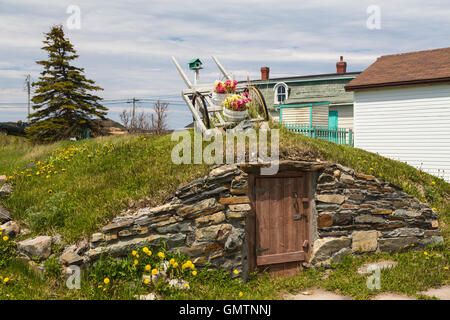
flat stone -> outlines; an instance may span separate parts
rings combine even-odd
[[[333,225],[333,218],[331,215],[324,213],[321,214],[320,213],[317,219],[317,224],[319,228],[329,227]]]
[[[385,221],[382,217],[369,214],[359,214],[361,215],[357,215],[354,219],[355,223],[357,223],[368,224],[366,223],[373,224],[384,223]]]
[[[0,226],[0,230],[2,231],[2,235],[6,235],[10,237],[14,237],[18,235],[20,232],[20,228],[16,221],[8,221]]]
[[[240,220],[245,219],[247,212],[242,212],[228,211],[226,214],[227,219],[230,220]]]
[[[229,205],[228,208],[230,211],[234,211],[238,212],[241,211],[249,211],[251,210],[251,206],[248,204],[237,204],[235,205]]]
[[[325,194],[321,195],[316,195],[317,202],[318,201],[327,203],[342,204],[346,199],[346,197],[342,195],[334,194]]]
[[[323,238],[315,240],[313,245],[311,258],[310,260],[312,264],[317,264],[328,263],[331,258],[333,254],[346,247],[350,247],[351,243],[351,239],[347,237],[341,236],[343,237],[333,237]]]
[[[133,224],[133,220],[131,219],[127,219],[129,220],[124,220],[120,222],[114,223],[109,224],[103,227],[102,230],[104,232],[109,232],[127,227]]]
[[[372,298],[372,300],[416,300],[416,299],[405,295],[401,295],[392,293],[381,293]]]
[[[238,196],[236,197],[220,198],[219,201],[222,204],[247,204],[251,202],[247,196]]]
[[[164,212],[164,213],[173,211],[177,209],[183,205],[180,203],[167,203],[160,206],[151,208],[149,209],[149,213],[152,215],[156,215]]]
[[[398,263],[399,262],[387,260],[389,261],[382,261],[374,263],[371,263],[365,264],[358,268],[357,274],[369,274],[373,273],[374,268],[377,268],[381,270],[388,269],[392,268],[398,265]],[[369,271],[370,268],[373,271]]]
[[[17,244],[18,250],[26,255],[30,258],[46,259],[50,256],[51,252],[52,237],[48,236],[40,236],[33,238],[22,241]]]
[[[235,165],[224,165],[210,171],[209,176],[210,177],[214,177],[221,176],[223,175],[237,170],[237,166]]]
[[[374,214],[385,215],[391,214],[394,212],[390,209],[374,209],[370,211]]]
[[[240,248],[241,248],[243,241],[245,233],[246,232],[242,229],[233,227],[229,234],[229,235],[225,243],[225,250],[230,251],[234,251]]]
[[[13,190],[12,186],[6,183],[4,185],[0,187],[0,198],[4,198],[9,196],[13,191]]]
[[[79,265],[83,263],[83,257],[80,256],[74,252],[72,252],[68,251],[70,252],[65,252],[60,256],[59,260],[61,264],[68,265]]]
[[[355,175],[358,178],[367,180],[372,181],[376,180],[374,179],[376,178],[372,175],[368,175],[361,173],[356,172]]]
[[[217,202],[215,198],[209,198],[207,199],[206,199],[191,205],[186,205],[182,207],[181,207],[177,210],[177,214],[181,217],[185,217],[189,215],[193,215],[206,214],[212,213],[223,210],[224,206],[221,204]]]
[[[428,296],[437,298],[441,300],[450,300],[450,286],[448,285],[437,288],[431,288],[425,291],[420,292],[420,294]]]
[[[99,242],[104,240],[104,237],[102,233],[96,233],[92,234],[90,241],[93,243]]]
[[[424,235],[424,230],[417,228],[409,228],[406,227],[402,228],[398,228],[382,236],[386,238],[406,237],[423,237]]]
[[[375,251],[377,248],[378,244],[377,239],[381,234],[380,232],[372,230],[368,231],[354,231],[352,234],[352,252],[368,252]]]
[[[223,239],[230,232],[232,228],[232,224],[221,224],[219,225],[215,225],[198,229],[196,233],[196,241],[200,242],[213,241],[217,240],[219,241]]]
[[[198,227],[200,227],[214,224],[218,224],[224,221],[225,221],[225,215],[223,211],[222,211],[209,215],[208,215],[200,217],[196,219],[195,220],[195,225]]]
[[[344,173],[344,174],[341,175],[340,180],[340,181],[344,183],[351,184],[355,182],[355,179],[350,175]]]
[[[283,296],[285,300],[303,300],[307,301],[318,300],[351,300],[351,297],[334,293],[329,291],[327,291],[320,289],[310,289],[309,291],[305,291],[301,293],[294,295],[291,294]]]
[[[11,220],[11,216],[10,212],[1,206],[0,207],[0,223],[4,223],[9,221]]]
[[[394,216],[403,217],[417,217],[422,215],[423,214],[419,211],[408,209],[396,209],[393,214]]]
[[[411,249],[413,243],[415,248],[420,243],[420,239],[419,239],[415,237],[404,237],[400,238],[394,238],[380,239],[378,240],[379,248],[381,252],[385,252],[392,253],[399,252],[403,251],[407,249]]]

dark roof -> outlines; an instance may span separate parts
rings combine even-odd
[[[361,73],[359,72],[348,72],[344,73],[333,73],[323,74],[307,75],[303,75],[286,77],[270,78],[267,80],[256,79],[254,80],[250,80],[251,83],[270,82],[282,82],[286,81],[307,80],[319,80],[323,78],[323,80],[328,80],[326,79],[331,77],[338,78],[345,78],[355,76],[356,76]],[[241,83],[247,82],[247,80],[241,80],[243,81],[238,81]]]
[[[348,91],[371,88],[384,87],[401,86],[418,84],[435,83],[450,82],[450,47],[438,49],[382,56],[371,65],[358,76],[347,84],[344,88]]]

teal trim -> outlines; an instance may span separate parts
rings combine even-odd
[[[343,145],[347,145],[354,146],[354,136],[353,131],[348,129],[342,128],[337,128],[333,129],[325,126],[313,126],[306,124],[283,124],[289,131],[306,136],[320,139],[332,142]]]
[[[313,121],[313,117],[312,106],[313,105],[309,106],[310,116],[310,127],[312,127],[313,123],[312,119]]]
[[[282,123],[282,108],[280,108],[280,123]]]

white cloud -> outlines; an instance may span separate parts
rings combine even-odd
[[[221,76],[209,56],[216,55],[232,75],[243,80],[249,76],[253,78],[259,77],[261,66],[270,66],[272,75],[286,75],[324,73],[335,72],[334,65],[340,55],[344,55],[349,71],[359,71],[370,65],[379,55],[448,46],[450,5],[437,0],[422,1],[418,0],[376,1],[324,0],[320,1],[276,0],[229,0],[221,2],[202,0],[188,2],[179,0],[130,0],[126,1],[48,0],[3,0],[0,7],[0,101],[24,101],[23,80],[25,74],[31,73],[34,80],[38,77],[39,67],[33,62],[46,56],[41,50],[43,35],[53,25],[61,22],[64,26],[68,15],[65,11],[70,4],[78,5],[81,10],[81,30],[65,30],[80,55],[77,65],[85,67],[86,74],[106,90],[100,94],[106,98],[157,97],[170,95],[176,99],[180,99],[178,95],[185,86],[170,60],[170,55],[175,55],[184,68],[189,58],[198,57],[204,60],[205,68],[201,73],[201,81],[212,81]],[[369,30],[365,27],[367,16],[366,9],[372,3],[381,7],[381,30]],[[191,121],[188,113],[181,121]]]

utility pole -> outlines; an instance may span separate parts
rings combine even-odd
[[[30,77],[29,73],[26,77],[25,84],[25,88],[27,91],[28,97],[27,102],[28,116],[30,116],[30,102],[31,88]]]
[[[136,102],[139,102],[140,100],[141,99],[136,99],[134,96],[132,100],[127,102],[128,103],[132,103],[132,123],[134,123],[135,115],[135,106]]]

